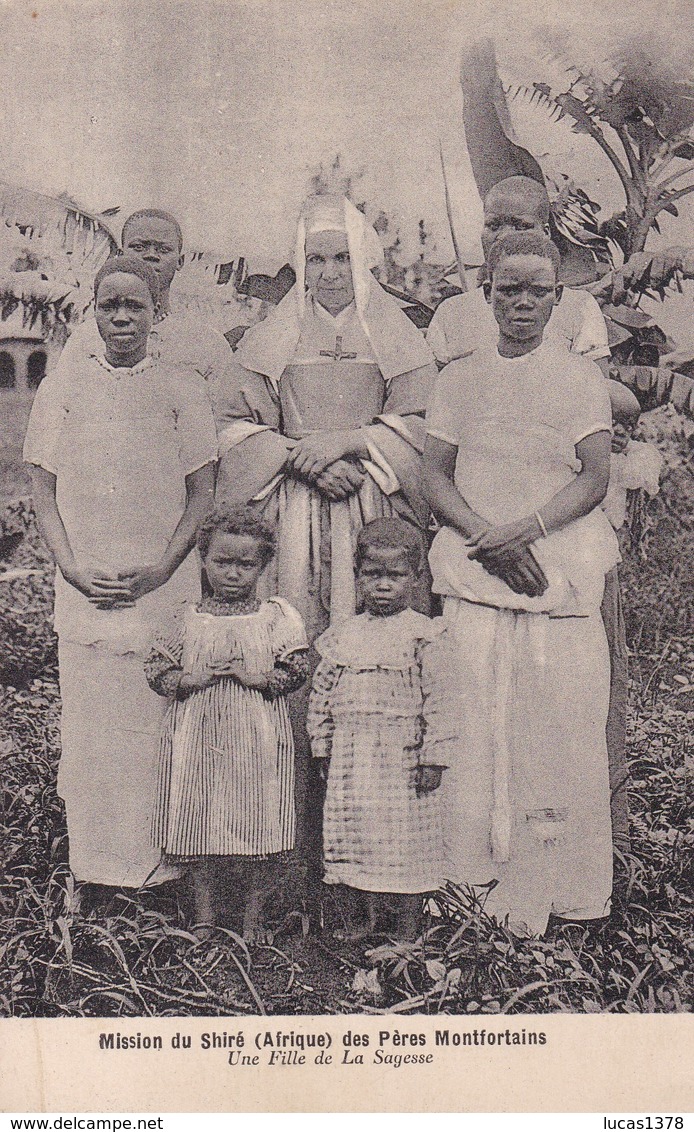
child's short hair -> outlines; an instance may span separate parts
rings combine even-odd
[[[484,204],[485,208],[496,199],[518,201],[528,205],[535,211],[543,224],[548,224],[550,217],[550,205],[549,198],[545,185],[533,178],[515,175],[499,181],[490,188],[484,198]]]
[[[508,257],[518,255],[534,255],[551,261],[554,268],[555,276],[558,275],[560,264],[560,254],[558,249],[551,239],[542,233],[534,231],[512,232],[496,240],[492,246],[487,260],[488,278],[492,278],[500,262]]]
[[[161,291],[159,277],[150,265],[132,254],[123,254],[109,257],[96,274],[94,281],[94,297],[96,301],[99,287],[102,281],[111,274],[120,273],[136,275],[148,286],[155,307],[159,302]]]
[[[422,538],[418,530],[408,523],[398,518],[379,518],[365,525],[359,532],[356,543],[355,562],[357,570],[359,570],[370,549],[379,547],[400,550],[404,552],[413,570],[418,573],[422,570],[425,550]]]
[[[203,559],[207,556],[213,535],[217,532],[233,535],[239,535],[251,537],[260,543],[262,557],[265,564],[273,557],[276,547],[276,533],[272,525],[263,519],[253,507],[222,505],[215,508],[201,524],[197,533],[197,544],[200,554]]]
[[[170,213],[164,210],[155,208],[147,208],[138,210],[126,218],[121,231],[121,243],[124,239],[126,230],[129,224],[136,220],[144,218],[151,218],[163,220],[169,223],[175,230],[177,238],[179,254],[182,250],[183,246],[183,235],[181,227],[177,219]]]
[[[613,419],[623,423],[636,424],[641,414],[641,406],[635,394],[628,388],[620,382],[610,379],[607,382]]]

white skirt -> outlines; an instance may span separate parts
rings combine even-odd
[[[444,610],[451,650],[451,698],[458,714],[458,736],[442,790],[447,878],[461,885],[482,885],[498,881],[486,897],[485,910],[520,934],[542,934],[551,912],[566,918],[596,919],[609,913],[612,881],[612,851],[606,733],[610,672],[607,642],[599,610],[587,617],[551,618],[546,614],[504,610],[447,597]]]
[[[147,883],[159,884],[178,875],[178,870],[160,866],[161,852],[151,846],[150,833],[155,795],[160,728],[167,702],[149,688],[144,673],[142,656],[137,653],[119,654],[100,647],[59,640],[59,661],[62,714],[61,726],[62,752],[58,776],[58,792],[66,804],[70,866],[77,880],[116,886],[139,887]]]

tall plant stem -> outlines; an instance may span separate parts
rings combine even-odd
[[[646,175],[642,167],[637,153],[630,139],[627,131],[625,127],[618,127],[615,131],[622,145],[626,155],[632,179],[635,183],[642,196],[645,197],[647,192],[647,180]]]
[[[684,175],[694,172],[694,161],[685,168],[680,170],[664,180],[657,183],[656,187],[659,192],[666,188]]]

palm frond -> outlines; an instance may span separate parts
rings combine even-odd
[[[551,216],[557,231],[572,244],[589,250],[599,262],[612,264],[612,258],[608,241],[602,231],[598,220],[599,206],[589,198],[587,194],[567,178],[566,183],[551,201]]]
[[[0,214],[9,228],[17,228],[23,236],[60,236],[66,251],[83,250],[88,254],[96,240],[115,250],[117,242],[106,215],[90,211],[67,196],[51,197],[0,180]]]
[[[538,106],[546,110],[551,120],[556,122],[565,117],[565,111],[557,101],[548,84],[542,83],[534,83],[530,86],[522,83],[510,82],[502,84],[502,89],[506,97],[515,102],[519,97],[530,105]]]
[[[24,328],[41,337],[64,337],[71,324],[82,317],[91,303],[91,285],[94,274],[118,244],[105,215],[90,211],[66,195],[51,197],[0,181],[0,318],[3,322],[19,310]],[[109,209],[108,214],[113,215],[118,209]]]
[[[601,124],[604,118],[601,108],[586,94],[583,100],[579,98],[569,90],[555,95],[548,83],[535,82],[531,85],[515,82],[502,83],[503,93],[513,101],[520,98],[532,106],[538,106],[546,111],[551,121],[557,122],[566,117],[573,119],[573,132],[580,133],[601,134]]]

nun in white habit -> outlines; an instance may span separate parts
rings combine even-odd
[[[324,195],[308,198],[299,220],[295,262],[297,283],[267,319],[247,332],[236,351],[232,383],[216,390],[221,466],[217,489],[217,502],[259,502],[279,526],[278,554],[266,580],[268,591],[282,595],[302,613],[311,641],[331,623],[355,613],[353,544],[360,526],[380,516],[397,515],[424,530],[429,513],[420,489],[420,456],[423,443],[423,414],[438,371],[423,337],[371,273],[383,258],[378,236],[365,218],[346,198]]]

